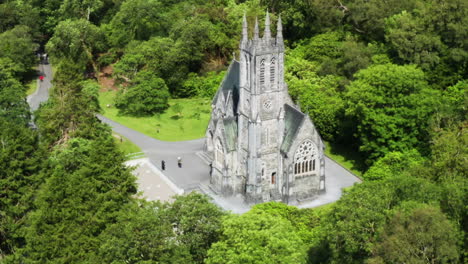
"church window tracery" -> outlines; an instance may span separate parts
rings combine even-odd
[[[313,173],[315,170],[315,161],[317,157],[317,150],[315,145],[311,140],[307,140],[301,144],[298,148],[294,156],[294,175],[305,175]]]
[[[260,73],[259,75],[260,85],[264,85],[265,81],[265,61],[263,58],[260,63]]]

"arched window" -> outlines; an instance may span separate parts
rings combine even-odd
[[[263,58],[260,63],[260,73],[259,75],[260,85],[264,85],[265,81],[265,61]]]
[[[276,184],[276,172],[273,172],[271,175],[271,183],[272,185]]]
[[[275,80],[275,74],[276,60],[274,56],[271,60],[270,67],[270,83],[273,84],[274,84]]]
[[[315,164],[317,157],[317,150],[315,145],[311,140],[306,140],[299,146],[294,156],[294,175],[306,175],[314,173],[316,168]]]
[[[218,164],[223,165],[224,161],[224,152],[222,144],[219,138],[217,138],[216,142],[215,155],[215,159]]]

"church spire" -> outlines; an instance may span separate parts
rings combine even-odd
[[[245,11],[243,16],[242,35],[242,39],[241,43],[245,43],[245,45],[248,41],[248,26],[246,18],[246,16]]]
[[[257,40],[259,37],[259,30],[258,23],[258,19],[256,16],[254,31],[254,40]]]
[[[277,45],[283,45],[283,41],[282,28],[282,24],[281,15],[279,15],[277,23],[277,32],[276,41]]]
[[[264,38],[264,39],[269,40],[271,38],[270,23],[270,18],[268,10],[266,14],[265,25]]]

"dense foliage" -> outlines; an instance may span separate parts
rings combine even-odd
[[[11,263],[464,263],[467,254],[468,198],[468,109],[468,2],[464,0],[340,0],[214,0],[114,0],[10,0],[0,2],[0,262]],[[292,97],[304,112],[308,112],[324,139],[360,153],[366,160],[363,183],[345,191],[339,202],[316,209],[300,209],[278,203],[255,205],[250,212],[239,216],[224,212],[202,195],[194,193],[176,197],[172,203],[146,202],[137,198],[135,178],[123,164],[124,156],[116,147],[109,128],[97,120],[99,87],[95,81],[103,67],[110,67],[120,90],[116,105],[126,115],[153,115],[166,110],[168,97],[212,97],[224,75],[226,67],[236,56],[241,30],[242,14],[246,14],[251,33],[256,16],[262,21],[267,8],[274,22],[281,15],[287,48],[285,77]],[[38,51],[47,51],[56,70],[49,100],[31,117],[25,97],[27,81],[33,80]]]

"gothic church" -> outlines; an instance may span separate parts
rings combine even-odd
[[[284,81],[284,48],[281,19],[278,20],[276,37],[271,37],[269,16],[267,12],[263,37],[259,36],[258,20],[256,21],[253,38],[249,39],[247,22],[244,14],[242,37],[240,44],[240,55],[238,60],[233,60],[212,102],[212,113],[206,133],[205,152],[212,160],[210,175],[210,187],[219,194],[226,196],[242,194],[247,203],[259,203],[273,200],[291,204],[313,199],[319,194],[325,192],[325,175],[324,144],[308,114],[303,114],[290,98],[287,85]]]

